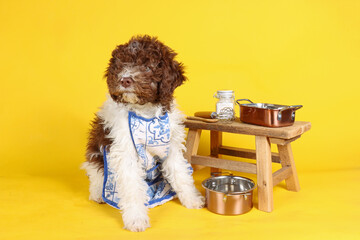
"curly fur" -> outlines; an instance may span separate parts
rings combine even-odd
[[[112,54],[109,65],[105,74],[111,97],[118,102],[127,102],[123,90],[118,87],[120,83],[120,75],[128,74],[134,78],[135,82],[133,90],[138,99],[135,103],[139,104],[152,103],[156,104],[160,103],[166,111],[170,111],[170,105],[173,99],[173,93],[175,89],[183,83],[186,79],[184,75],[184,69],[183,65],[174,59],[177,54],[171,49],[162,43],[156,37],[145,36],[134,37],[127,43],[116,47]]]
[[[177,194],[182,204],[188,208],[201,208],[204,203],[204,199],[196,189],[192,178],[189,174],[183,155],[185,148],[184,143],[185,131],[182,123],[183,117],[174,104],[173,91],[186,80],[183,65],[175,60],[176,53],[156,38],[145,35],[133,37],[128,43],[117,46],[113,52],[110,62],[105,74],[109,91],[109,96],[94,119],[90,133],[86,154],[87,161],[81,167],[87,171],[90,183],[90,200],[102,203],[102,193],[104,173],[103,151],[106,146],[109,150],[108,161],[113,163],[116,169],[118,178],[116,182],[120,198],[119,207],[122,212],[124,227],[132,231],[143,231],[150,226],[147,214],[146,199],[147,186],[144,180],[145,173],[131,139],[128,123],[128,113],[133,110],[137,115],[147,118],[158,117],[167,112],[170,119],[170,128],[171,134],[169,155],[162,165],[162,172]]]

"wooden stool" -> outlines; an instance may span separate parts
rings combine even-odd
[[[299,191],[300,188],[291,147],[290,143],[294,141],[311,128],[311,122],[295,122],[293,126],[277,128],[270,128],[243,123],[238,120],[230,123],[224,123],[220,121],[216,123],[209,123],[191,120],[186,120],[185,125],[189,130],[186,143],[187,150],[184,157],[193,165],[194,171],[206,166],[211,167],[212,172],[224,169],[255,174],[257,175],[258,209],[270,213],[273,209],[273,187],[285,179],[287,189],[293,191]],[[246,149],[222,145],[222,132],[251,135],[255,135],[256,150]],[[203,156],[197,155],[200,140],[201,130],[210,130],[211,144],[211,156]],[[219,158],[219,155],[226,155],[252,159],[256,159],[256,163],[250,163],[227,160]],[[272,171],[272,162],[280,163],[283,168],[273,173]],[[278,153],[271,153],[271,143],[278,145]]]

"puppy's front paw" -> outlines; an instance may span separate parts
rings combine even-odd
[[[150,227],[149,219],[147,215],[141,216],[137,214],[135,215],[130,215],[126,213],[124,214],[123,215],[124,229],[131,230],[129,231],[136,232],[140,232],[145,231],[146,228]]]
[[[126,229],[133,232],[141,232],[146,230],[146,228],[150,227],[149,220],[147,219],[135,219],[129,222],[124,222],[124,229]]]
[[[190,209],[199,209],[204,207],[205,203],[205,198],[199,193],[195,193],[193,194],[181,194],[180,193],[179,198],[183,206]]]
[[[94,195],[95,194],[90,194],[89,199],[89,200],[94,201],[100,204],[101,204],[105,203],[103,200],[102,196]]]

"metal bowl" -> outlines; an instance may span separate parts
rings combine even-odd
[[[207,179],[202,182],[202,186],[206,189],[206,203],[207,207],[210,211],[218,214],[229,215],[236,215],[245,213],[251,210],[253,206],[252,199],[252,193],[256,186],[253,180],[244,177],[236,176],[231,175],[221,176],[212,177]]]

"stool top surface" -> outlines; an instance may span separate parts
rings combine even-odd
[[[214,123],[208,123],[200,121],[186,119],[184,123],[186,128],[193,129],[197,129],[218,131],[225,132],[242,134],[272,137],[274,138],[289,139],[301,135],[307,131],[311,129],[311,122],[297,121],[291,126],[274,128],[266,127],[244,123],[237,119],[229,123],[225,123],[221,121]]]

